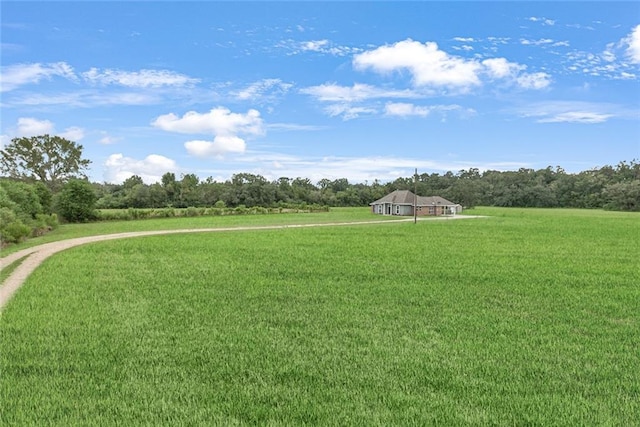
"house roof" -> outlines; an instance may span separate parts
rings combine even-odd
[[[414,205],[415,197],[414,193],[408,190],[396,190],[379,199],[369,204],[371,205],[389,203],[399,205]],[[417,206],[451,206],[456,204],[439,196],[417,196]]]

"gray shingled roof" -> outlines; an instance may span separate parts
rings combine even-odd
[[[415,194],[408,190],[396,190],[391,193],[369,204],[371,205],[389,203],[400,205],[409,205],[413,206],[415,198]],[[434,205],[438,206],[449,205],[455,205],[455,204],[439,196],[432,196],[426,197],[422,196],[418,196],[417,201],[417,206],[430,206]]]

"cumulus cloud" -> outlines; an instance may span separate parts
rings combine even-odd
[[[160,181],[163,174],[167,172],[176,172],[178,168],[174,160],[157,154],[152,154],[141,160],[125,157],[122,153],[109,155],[104,165],[104,178],[105,182],[114,183],[121,183],[128,178],[134,175],[140,176],[146,184],[151,184]]]
[[[39,83],[43,79],[49,80],[53,77],[62,77],[74,81],[78,79],[71,66],[65,62],[58,62],[45,64],[38,63],[26,64],[18,64],[1,67],[0,75],[0,91],[4,92],[13,90],[23,85]]]
[[[195,140],[186,142],[184,145],[188,153],[194,156],[206,158],[211,157],[221,157],[226,154],[231,153],[244,153],[246,149],[246,143],[242,138],[235,136],[216,136],[212,143],[211,141]]]
[[[184,143],[189,154],[200,157],[220,157],[227,153],[241,153],[245,151],[247,145],[240,135],[254,136],[264,134],[263,122],[258,111],[253,109],[248,110],[246,114],[232,113],[229,109],[222,107],[217,107],[206,113],[201,113],[190,111],[179,117],[172,113],[160,116],[151,124],[165,131],[190,134],[214,134],[213,142],[201,140],[194,140]]]
[[[108,85],[115,84],[128,87],[143,88],[155,88],[165,86],[178,86],[176,87],[189,86],[198,83],[200,79],[191,78],[182,74],[167,70],[159,70],[145,69],[138,71],[126,71],[110,69],[101,70],[97,68],[92,68],[88,71],[81,74],[86,81],[96,84]]]
[[[41,120],[29,117],[22,117],[17,119],[17,124],[13,133],[18,137],[29,137],[43,135],[47,134],[52,135],[56,135],[72,141],[79,141],[85,137],[85,132],[82,128],[74,126],[66,128],[63,132],[57,132],[54,123],[48,120]]]
[[[490,58],[481,62],[485,66],[488,73],[492,78],[505,78],[509,77],[513,78],[521,71],[527,67],[516,63],[510,62],[504,58]]]
[[[16,134],[20,137],[28,137],[47,134],[53,134],[55,130],[54,124],[48,120],[40,120],[33,118],[29,118],[25,117],[18,119],[16,130]]]
[[[626,54],[629,59],[633,63],[640,64],[640,25],[637,25],[631,32],[623,41],[626,46]]]
[[[493,79],[501,79],[511,83],[514,83],[522,89],[530,89],[537,90],[547,88],[551,83],[551,77],[545,72],[529,73],[524,72],[527,68],[526,66],[506,60],[505,58],[491,58],[481,61],[488,76]]]
[[[385,45],[372,50],[355,55],[353,62],[355,68],[359,70],[371,69],[379,73],[388,73],[398,71],[408,71],[411,75],[415,86],[423,86],[450,87],[461,89],[479,85],[480,81],[477,74],[481,67],[478,62],[450,55],[439,49],[435,42],[422,43],[409,39],[390,45]]]
[[[258,135],[263,133],[263,122],[258,111],[254,109],[248,110],[246,114],[238,113],[232,113],[229,109],[222,107],[217,107],[205,113],[199,113],[195,111],[190,111],[179,117],[172,113],[160,116],[153,121],[152,125],[158,128],[166,131],[189,134],[204,134],[211,133],[215,135],[230,135],[241,134]]]
[[[504,58],[490,58],[482,61],[453,56],[439,49],[436,43],[428,42],[423,44],[409,39],[390,45],[386,45],[355,56],[354,61],[354,68],[362,70],[371,69],[380,73],[387,73],[395,71],[407,71],[411,74],[413,85],[422,90],[424,87],[437,88],[456,89],[463,92],[482,84],[482,78],[488,76],[491,80],[504,79],[525,89],[541,89],[547,87],[551,81],[549,75],[541,72],[535,73],[525,73],[526,66],[508,60]],[[345,89],[337,87],[322,87],[325,96],[329,93],[328,89]],[[360,93],[373,92],[373,88],[366,87],[367,91],[360,91]]]

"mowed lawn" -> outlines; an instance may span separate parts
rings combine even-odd
[[[597,211],[482,208],[471,212],[491,218],[443,221],[156,236],[93,244],[68,250],[47,260],[29,279],[0,316],[0,425],[17,425],[635,425],[640,418],[640,215]]]

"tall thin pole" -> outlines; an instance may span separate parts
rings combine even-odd
[[[417,175],[417,168],[415,169],[414,180],[414,224],[418,223],[417,222]]]

